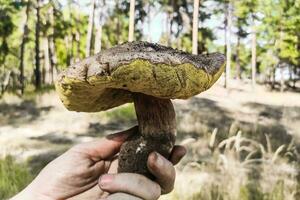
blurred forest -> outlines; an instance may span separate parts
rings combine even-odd
[[[146,40],[151,42],[156,42],[196,54],[217,51],[224,52],[227,57],[227,64],[224,85],[229,88],[231,79],[252,80],[252,88],[257,82],[268,85],[272,89],[283,90],[297,90],[297,82],[300,78],[300,0],[246,0],[242,1],[236,0],[134,0],[87,0],[83,1],[75,0],[0,0],[0,95],[9,90],[18,94],[51,86],[58,72],[74,62],[120,43],[135,40]],[[154,41],[151,33],[157,31],[161,33]],[[158,16],[158,23],[153,24],[153,19]]]

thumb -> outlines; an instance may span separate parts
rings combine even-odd
[[[81,144],[75,147],[76,152],[81,152],[86,154],[91,157],[94,161],[98,161],[110,158],[112,157],[119,152],[121,146],[126,140],[129,136],[137,132],[138,130],[137,126],[136,126],[124,131],[120,132],[109,135],[104,138],[94,141]]]

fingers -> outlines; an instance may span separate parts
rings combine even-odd
[[[102,190],[111,193],[115,193],[107,198],[109,200],[120,199],[124,200],[128,199],[133,200],[141,198],[141,199],[154,200],[158,199],[161,194],[169,193],[173,190],[175,179],[175,170],[173,164],[177,164],[182,158],[186,153],[186,149],[181,146],[175,146],[172,151],[170,157],[170,161],[165,158],[159,154],[154,152],[149,155],[148,160],[148,167],[150,171],[156,178],[156,182],[154,182],[141,175],[137,174],[126,173],[116,174],[107,174],[102,176],[99,180],[99,185]]]
[[[148,158],[148,168],[152,174],[156,177],[156,182],[161,186],[162,194],[170,193],[173,189],[176,175],[175,169],[173,165],[177,164],[182,158],[186,153],[186,149],[184,147],[180,146],[175,146],[172,151],[171,155],[170,156],[170,161],[165,158],[159,154],[155,152],[151,153]]]
[[[159,185],[155,182],[147,178],[142,175],[129,173],[121,173],[119,174],[107,174],[100,177],[99,182],[99,186],[102,190],[107,192],[112,193],[120,192],[130,194],[134,196],[138,197],[142,199],[152,200],[156,200],[160,197],[161,193],[161,189]],[[118,198],[122,200],[124,199],[122,198]]]
[[[95,162],[101,160],[109,158],[113,156],[117,153],[119,152],[121,146],[126,140],[130,135],[137,131],[137,127],[130,128],[132,129],[109,135],[107,137],[100,139],[96,141],[80,144],[72,148],[71,150],[76,151],[81,153],[85,153],[92,158]]]
[[[187,152],[185,147],[184,146],[176,145],[175,145],[172,151],[169,159],[173,164],[174,165],[178,164],[181,159],[185,156],[186,152]]]
[[[176,172],[175,174],[175,169],[172,163],[159,154],[155,152],[154,152],[149,155],[148,160],[148,168],[151,173],[156,177],[156,181],[161,187],[162,194],[168,193],[173,190],[175,180]]]
[[[107,198],[103,199],[100,200],[144,200],[138,197],[133,196],[125,193],[115,193],[111,195],[110,194]]]

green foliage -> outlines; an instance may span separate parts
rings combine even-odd
[[[259,184],[260,183],[254,182],[250,182],[245,185],[246,186],[241,186],[240,191],[240,200],[264,200],[264,195],[261,190]]]
[[[18,2],[14,2],[3,0],[1,0],[0,3],[0,66],[5,63],[5,59],[9,51],[9,45],[8,38],[12,33],[13,32],[16,25],[14,24],[13,20],[13,16],[19,8],[20,6]]]
[[[7,157],[1,160],[0,161],[0,199],[6,199],[17,193],[23,189],[33,178],[28,169],[28,166],[25,164],[16,163],[13,157],[9,156],[7,156]]]
[[[192,195],[192,199],[195,200],[199,199],[211,200],[223,200],[227,199],[226,196],[227,196],[226,191],[222,190],[222,189],[219,185],[215,184],[214,184],[209,188],[203,189],[203,191],[201,191]]]
[[[129,16],[125,13],[118,9],[116,9],[116,11],[110,19],[108,19],[107,23],[104,24],[103,29],[103,34],[104,32],[103,39],[103,47],[105,48],[109,48],[115,45],[123,43],[127,41],[128,39],[128,32],[122,30],[128,30],[129,26]]]
[[[104,49],[112,47],[112,46],[126,42],[128,39],[129,19],[129,15],[130,5],[129,1],[117,1],[115,6],[103,26],[103,34],[102,41]],[[135,40],[139,40],[142,38],[143,24],[145,20],[146,16],[146,6],[148,6],[148,2],[142,1],[136,1],[135,8]],[[151,5],[153,7],[153,1]]]
[[[281,1],[277,1],[267,0],[260,3],[260,9],[264,15],[262,23],[259,28],[260,39],[266,41],[261,48],[265,49],[271,55],[266,59],[272,59],[269,61],[275,60],[271,57],[277,57],[278,59],[277,64],[279,61],[283,61],[293,65],[300,66],[300,60],[299,45],[300,37],[299,33],[300,23],[300,18],[298,13],[300,8],[300,1],[296,0]]]
[[[110,121],[114,122],[118,122],[122,123],[131,122],[135,120],[136,120],[136,116],[135,111],[133,104],[127,104],[125,105],[124,105],[106,112],[106,114],[108,117]]]
[[[240,200],[285,200],[284,191],[284,182],[283,180],[279,180],[276,184],[272,191],[268,193],[264,193],[259,185],[258,181],[250,182],[245,186],[241,186],[240,191]]]
[[[199,41],[198,49],[199,53],[207,53],[209,52],[208,47],[212,42],[215,38],[216,39],[215,35],[214,35],[212,30],[207,28],[200,28],[199,31],[198,36],[200,43]]]
[[[284,197],[284,182],[283,180],[279,180],[276,185],[271,194],[270,193],[271,198],[269,199],[276,200],[282,200],[286,199]]]

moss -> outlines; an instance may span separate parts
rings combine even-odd
[[[208,74],[204,70],[196,68],[194,65],[187,63],[178,65],[158,64],[154,64],[148,61],[140,59],[137,59],[128,64],[120,66],[109,75],[103,76],[93,76],[89,77],[85,80],[81,80],[68,77],[64,77],[63,80],[56,84],[57,90],[65,106],[70,110],[89,112],[103,111],[132,101],[130,92],[138,92],[162,98],[175,99],[186,99],[202,92],[206,90],[212,86],[220,76],[224,69],[223,65],[216,74],[212,75]]]

